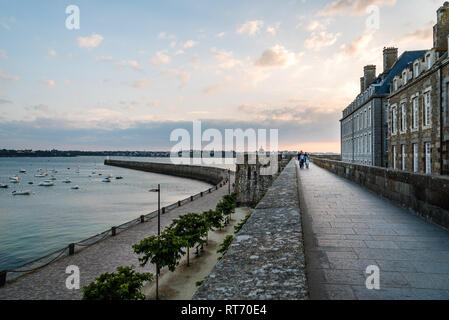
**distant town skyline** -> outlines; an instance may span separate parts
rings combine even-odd
[[[364,65],[375,64],[381,71],[383,47],[396,46],[400,54],[406,50],[430,49],[432,45],[432,27],[435,22],[435,12],[444,1],[428,0],[332,0],[262,1],[101,1],[0,1],[0,149],[119,150],[171,150],[170,131],[179,128],[191,129],[193,120],[201,120],[204,128],[226,129],[230,128],[279,129],[279,149],[284,150],[307,150],[313,152],[340,152],[340,112],[351,102],[360,90],[359,78]],[[71,4],[80,8],[80,30],[68,30],[65,25],[66,9]],[[367,28],[367,20],[377,13],[369,8],[378,8],[378,28]]]

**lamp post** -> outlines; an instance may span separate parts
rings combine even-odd
[[[158,184],[158,188],[156,189],[151,189],[150,192],[157,192],[158,194],[158,244],[160,241],[160,239],[159,239],[161,231],[160,224],[160,184]],[[158,289],[158,280],[160,272],[159,267],[156,263],[156,300],[159,300]]]
[[[228,194],[231,194],[231,184],[230,175],[230,171],[228,168]]]

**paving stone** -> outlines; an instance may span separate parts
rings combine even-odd
[[[300,202],[303,218],[306,259],[309,273],[311,299],[353,299],[408,300],[449,299],[449,232],[420,218],[393,202],[383,199],[353,183],[312,164],[309,170],[299,170]],[[367,275],[365,272],[368,265],[379,266],[381,290],[368,290],[365,285]],[[331,228],[323,227],[327,221]],[[311,260],[318,259],[314,263],[310,264]],[[366,247],[358,244],[362,241]]]

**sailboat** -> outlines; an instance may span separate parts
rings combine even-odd
[[[13,190],[12,195],[16,196],[19,195],[31,195],[31,191],[27,190],[28,191],[14,191]]]

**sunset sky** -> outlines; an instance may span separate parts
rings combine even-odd
[[[0,0],[0,148],[111,150],[169,150],[174,143],[169,142],[170,132],[177,128],[191,129],[193,120],[201,120],[204,128],[279,129],[280,149],[340,152],[340,112],[358,95],[363,65],[376,64],[378,73],[382,71],[382,48],[395,45],[400,51],[430,49],[432,45],[432,27],[436,20],[436,10],[444,1],[422,0],[291,0],[213,1],[209,0],[145,1],[112,1]],[[77,5],[80,10],[80,30],[68,30],[65,25],[67,5]],[[367,28],[366,23],[370,16],[366,10],[372,4],[379,8],[379,29]]]

